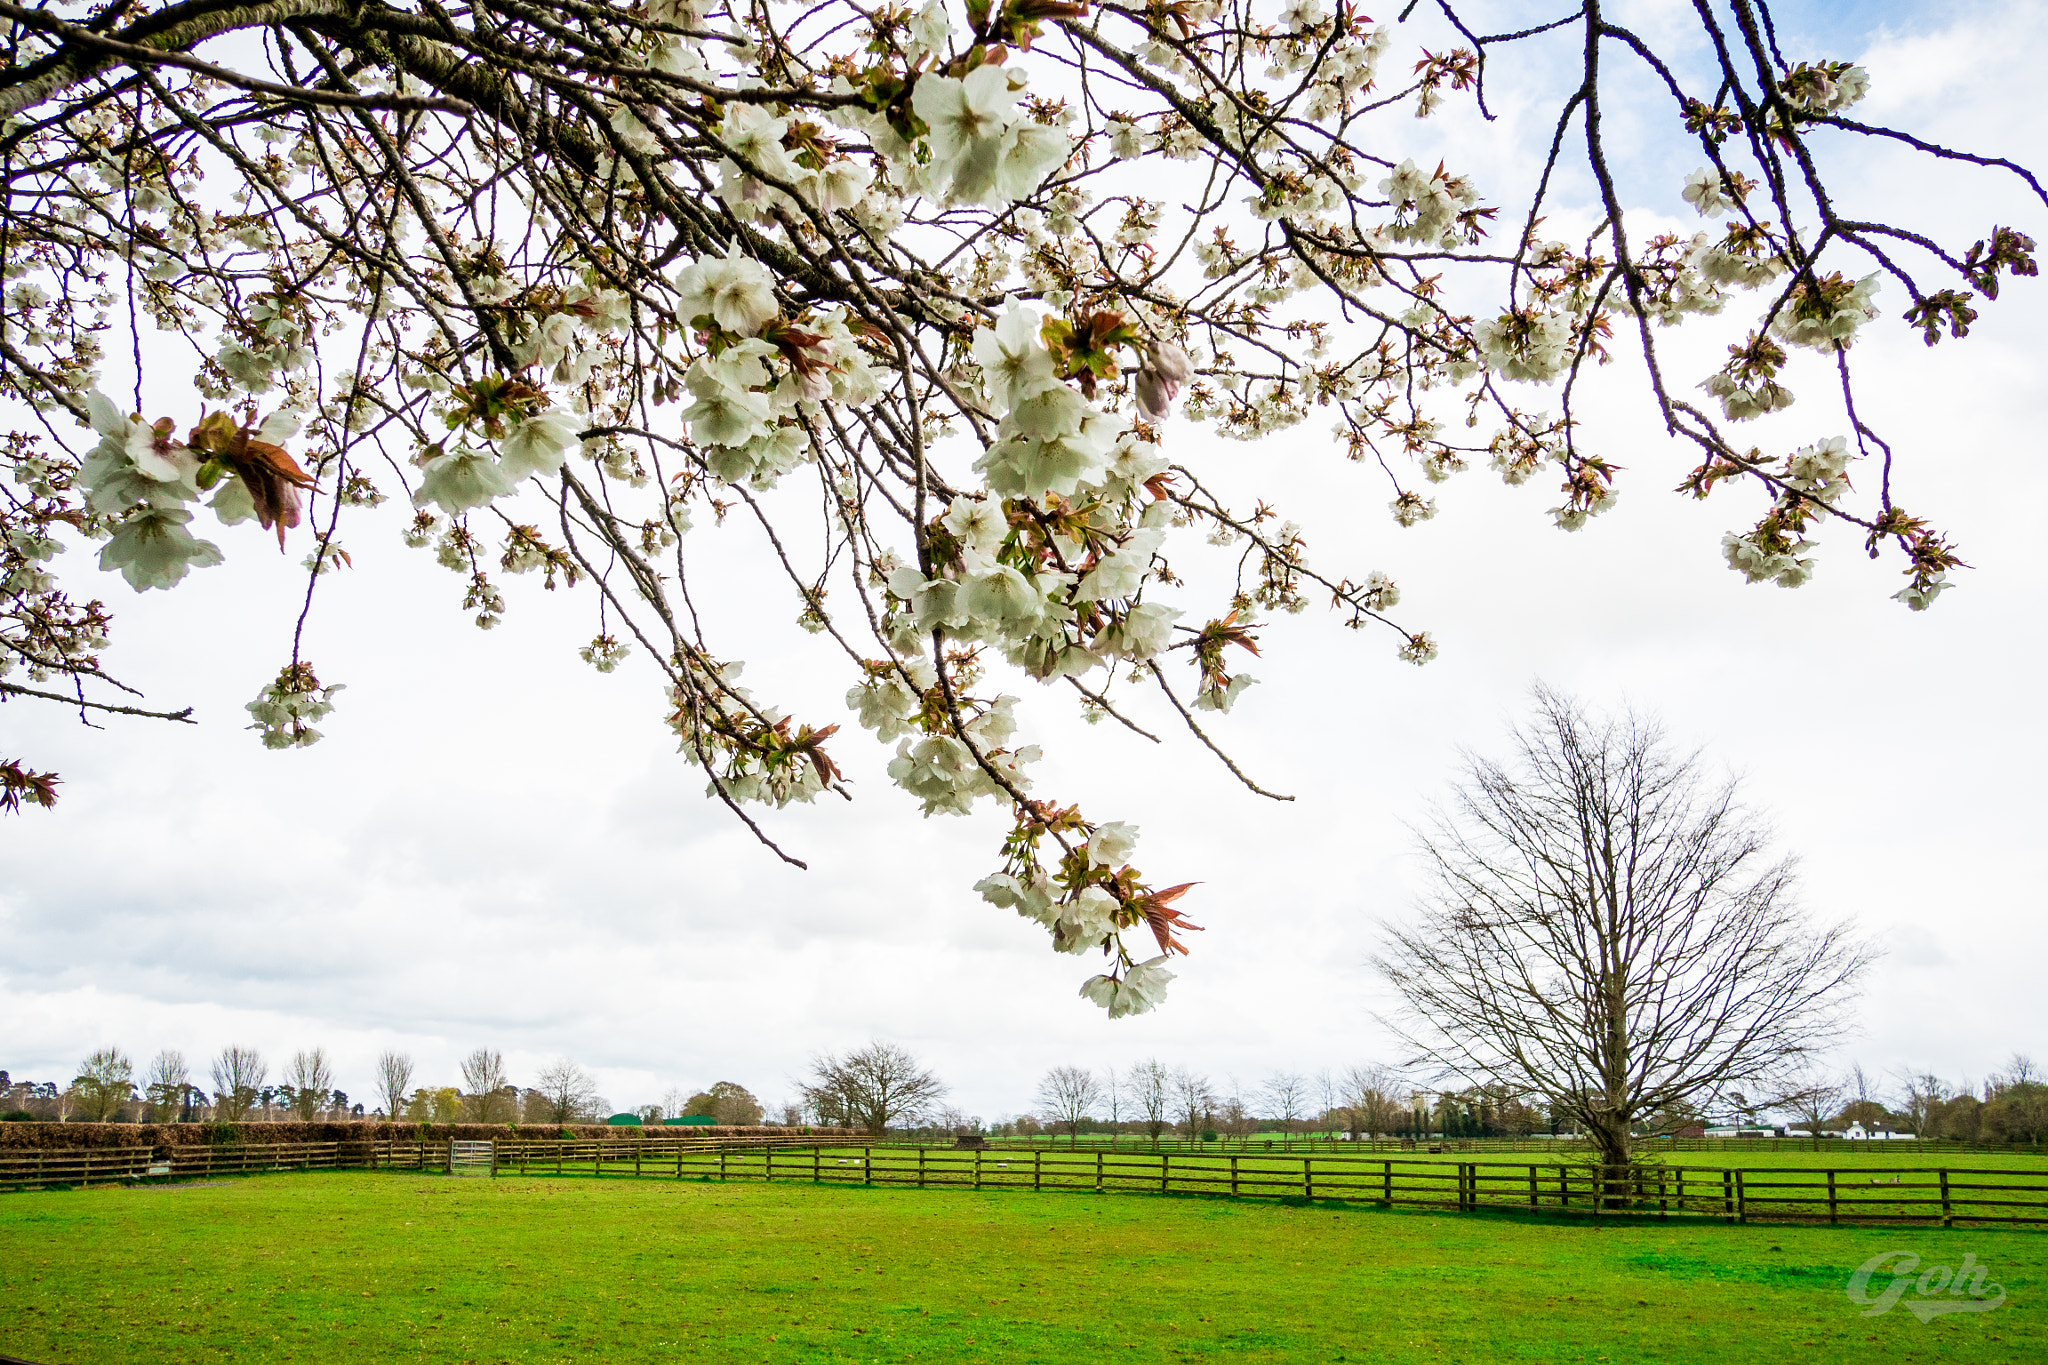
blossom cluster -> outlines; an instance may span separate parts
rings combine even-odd
[[[1553,480],[1552,524],[1576,532],[1617,504],[1619,473],[1572,418],[1571,386],[1633,332],[1654,363],[1657,329],[1742,312],[1701,413],[1649,366],[1666,420],[1704,453],[1691,492],[1734,482],[1768,489],[1768,514],[1722,549],[1746,578],[1794,586],[1812,575],[1812,523],[1846,518],[1907,557],[1906,606],[1924,609],[1960,561],[1936,532],[1879,496],[1873,511],[1849,497],[1850,445],[1837,438],[1776,456],[1738,449],[1716,423],[1761,420],[1790,408],[1799,366],[1838,365],[1878,315],[1880,276],[1837,268],[1858,231],[1784,195],[1785,157],[1869,90],[1868,73],[1837,60],[1728,71],[1714,103],[1689,99],[1683,121],[1708,164],[1671,181],[1703,230],[1630,238],[1618,206],[1581,242],[1539,236],[1561,177],[1509,214],[1451,157],[1405,155],[1409,127],[1465,96],[1484,107],[1481,67],[1522,37],[1419,36],[1413,65],[1388,60],[1398,31],[1321,0],[1190,0],[1138,9],[1053,0],[801,8],[675,0],[548,13],[484,0],[419,34],[301,34],[274,31],[276,69],[250,88],[153,67],[147,94],[109,98],[120,63],[49,96],[58,116],[8,123],[19,143],[0,318],[0,385],[30,407],[78,416],[98,442],[71,459],[14,447],[0,579],[26,625],[0,636],[33,668],[88,674],[105,617],[65,599],[50,566],[73,527],[135,588],[168,588],[223,557],[196,518],[302,532],[309,593],[375,543],[352,529],[388,499],[409,517],[397,535],[459,581],[462,612],[492,630],[519,600],[508,582],[593,587],[600,614],[581,658],[627,678],[628,640],[645,643],[680,750],[719,801],[780,807],[848,791],[830,718],[799,718],[743,684],[698,601],[732,582],[716,527],[745,524],[786,577],[796,626],[845,658],[847,710],[884,747],[888,779],[926,815],[1004,812],[1003,866],[977,889],[1045,929],[1056,951],[1106,956],[1081,993],[1115,1017],[1154,1007],[1171,979],[1185,885],[1157,888],[1130,863],[1137,832],[1037,794],[1028,684],[1074,689],[1085,716],[1143,728],[1140,705],[1199,736],[1250,695],[1267,616],[1327,600],[1347,626],[1394,629],[1393,658],[1427,664],[1437,639],[1390,618],[1402,594],[1384,573],[1326,571],[1301,526],[1262,498],[1241,507],[1207,483],[1189,427],[1236,441],[1271,440],[1327,412],[1328,446],[1390,484],[1371,500],[1414,533],[1455,504],[1454,478],[1482,461],[1510,485]],[[129,415],[101,393],[124,314],[152,379],[143,323],[193,343],[202,409],[190,425]],[[311,744],[336,692],[296,661],[248,707],[267,746]],[[2000,227],[1964,259],[1971,289],[2034,272],[2031,238]],[[340,54],[358,109],[272,96]],[[1970,295],[1905,283],[1923,331],[1967,329]],[[1229,586],[1204,600],[1180,571],[1185,554],[1236,556]],[[55,59],[71,38],[23,30],[25,59]],[[493,99],[448,72],[493,72]]]

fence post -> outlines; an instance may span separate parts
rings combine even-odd
[[[863,1147],[863,1168],[864,1184],[873,1184],[871,1160],[871,1147]]]
[[[1734,1212],[1732,1171],[1725,1169],[1721,1172],[1724,1208],[1724,1215],[1732,1219]]]
[[[636,1145],[634,1152],[634,1172],[636,1177],[642,1174],[642,1149]]]
[[[1313,1201],[1314,1197],[1312,1170],[1311,1166],[1312,1158],[1304,1155],[1303,1164],[1303,1174],[1304,1196],[1307,1200]]]
[[[1831,1169],[1825,1172],[1827,1186],[1828,1220],[1831,1225],[1837,1222],[1837,1203],[1836,1172]]]
[[[1161,1156],[1161,1178],[1160,1191],[1163,1195],[1168,1192],[1169,1186],[1170,1153],[1162,1151]]]
[[[1743,1171],[1739,1168],[1733,1171],[1734,1181],[1735,1204],[1736,1222],[1745,1224],[1747,1215]]]
[[[1233,1154],[1230,1158],[1230,1194],[1234,1197],[1239,1196],[1239,1156]]]
[[[1529,1203],[1532,1210],[1537,1208],[1539,1204],[1539,1197],[1536,1166],[1532,1163],[1528,1168]]]
[[[556,1173],[558,1177],[562,1175],[563,1171],[564,1149],[565,1143],[559,1137],[556,1141],[557,1153]]]
[[[813,1184],[819,1183],[821,1178],[821,1147],[814,1144],[812,1148],[813,1154]]]
[[[925,1148],[920,1145],[917,1149],[917,1188],[924,1189],[926,1184],[925,1161]]]
[[[1103,1166],[1104,1154],[1099,1147],[1096,1152],[1095,1188],[1096,1192],[1101,1192],[1103,1188]]]
[[[1033,1186],[1034,1191],[1042,1189],[1042,1161],[1043,1153],[1041,1149],[1033,1148],[1034,1159]]]
[[[1948,1171],[1945,1167],[1940,1170],[1941,1216],[1942,1227],[1952,1227],[1952,1211]]]
[[[772,1166],[773,1150],[771,1145],[764,1149],[764,1183],[772,1182]]]
[[[1392,1191],[1393,1185],[1391,1167],[1391,1159],[1383,1160],[1383,1202],[1390,1207],[1392,1203]]]

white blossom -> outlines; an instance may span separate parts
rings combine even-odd
[[[102,570],[118,570],[134,589],[169,588],[181,581],[191,569],[208,567],[222,563],[222,552],[213,543],[195,538],[186,528],[193,514],[184,508],[144,506],[130,513],[119,525],[102,550],[99,561]]]
[[[1116,821],[1098,825],[1086,844],[1089,861],[1095,866],[1115,868],[1126,863],[1137,842],[1138,832],[1136,827],[1125,822]]]
[[[1148,1012],[1164,1000],[1168,983],[1174,979],[1174,974],[1163,966],[1168,959],[1162,955],[1128,968],[1121,981],[1106,975],[1097,975],[1085,981],[1079,994],[1106,1009],[1110,1018]]]
[[[436,506],[446,513],[455,514],[480,506],[514,491],[517,482],[490,454],[463,447],[430,459],[424,468],[424,476],[414,498],[415,506]]]
[[[1135,662],[1142,662],[1159,654],[1171,643],[1173,623],[1183,614],[1182,609],[1158,603],[1143,603],[1132,607],[1105,629],[1097,638],[1097,647],[1107,653]]]
[[[993,500],[977,500],[962,497],[954,499],[941,523],[966,545],[986,556],[994,556],[1011,530],[1001,503]]]
[[[500,469],[507,477],[515,482],[536,473],[555,473],[559,471],[567,453],[580,445],[579,422],[558,408],[523,420],[499,443]]]
[[[678,293],[677,313],[688,320],[708,315],[720,329],[745,336],[754,334],[779,313],[772,280],[765,269],[757,262],[745,256],[705,257],[680,272],[675,283]]]

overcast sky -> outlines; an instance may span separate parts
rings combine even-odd
[[[1906,302],[1895,285],[1857,354],[1866,416],[1903,454],[1896,496],[1954,533],[1973,569],[1925,615],[1895,605],[1897,560],[1867,561],[1847,528],[1823,530],[1820,575],[1798,592],[1745,584],[1721,563],[1718,539],[1762,510],[1743,489],[1695,505],[1668,492],[1694,462],[1658,431],[1630,365],[1597,379],[1586,440],[1625,468],[1621,506],[1574,536],[1549,527],[1550,489],[1471,472],[1437,490],[1444,514],[1409,531],[1390,523],[1383,480],[1338,458],[1315,421],[1266,446],[1216,446],[1181,426],[1178,453],[1282,504],[1341,573],[1384,568],[1403,586],[1402,619],[1437,635],[1443,656],[1423,670],[1395,660],[1391,635],[1345,632],[1315,609],[1270,627],[1255,687],[1215,731],[1260,783],[1298,798],[1284,806],[1251,795],[1153,712],[1167,745],[1077,723],[1060,695],[1026,687],[1025,736],[1045,743],[1037,790],[1143,827],[1139,863],[1156,882],[1200,881],[1185,903],[1204,931],[1162,1011],[1114,1022],[1074,994],[1088,961],[1051,955],[1043,931],[973,896],[1005,828],[998,812],[926,821],[881,772],[887,754],[850,723],[837,748],[859,799],[769,815],[767,825],[811,870],[786,868],[751,842],[674,754],[651,671],[596,675],[573,652],[592,632],[591,599],[511,580],[506,625],[485,635],[457,611],[462,582],[397,544],[397,515],[347,536],[359,567],[324,584],[307,647],[323,678],[348,684],[320,746],[282,755],[259,748],[240,709],[285,658],[302,578],[284,571],[252,525],[217,534],[230,559],[174,592],[137,595],[82,563],[67,568],[118,614],[112,666],[163,706],[197,706],[199,726],[122,722],[89,731],[51,709],[0,708],[0,750],[64,774],[61,805],[0,822],[0,1064],[19,1078],[64,1080],[91,1047],[180,1048],[196,1063],[226,1044],[330,1050],[343,1088],[367,1098],[379,1049],[410,1050],[425,1084],[457,1084],[457,1059],[479,1044],[502,1048],[518,1081],[559,1055],[587,1064],[620,1107],[730,1078],[771,1102],[789,1096],[808,1055],[880,1036],[932,1062],[964,1110],[990,1118],[1028,1108],[1037,1077],[1052,1064],[1122,1065],[1151,1054],[1251,1088],[1265,1073],[1397,1059],[1368,970],[1378,918],[1404,914],[1415,886],[1404,826],[1446,790],[1461,748],[1495,749],[1538,678],[1601,706],[1630,700],[1736,773],[1803,862],[1805,902],[1886,944],[1845,1059],[1979,1080],[2015,1050],[2048,1053],[2039,970],[2048,953],[2041,880],[2045,567],[2036,514],[2044,502],[2043,286],[2027,280],[1986,310],[1967,342],[1926,349],[1893,321]],[[2048,143],[2038,86],[2048,28],[2039,7],[1794,7],[1780,32],[1790,54],[1861,59],[1875,76],[1866,116],[1987,152],[2027,156]],[[844,671],[786,624],[797,611],[739,525],[693,531],[728,566],[729,597],[714,609],[756,689],[809,719],[843,720]],[[1915,225],[1963,244],[2002,221],[2040,232],[2042,213],[1994,176],[1912,172],[1888,149],[1855,149],[1844,188],[1852,214],[1911,200]],[[1456,154],[1498,202],[1514,203],[1553,82],[1497,74],[1500,125]],[[1622,168],[1660,176],[1630,194],[1691,232],[1676,191],[1686,171],[1646,144]],[[1809,364],[1811,400],[1756,430],[1783,447],[1842,431]],[[1683,24],[1682,6],[1635,6],[1644,29]],[[1706,338],[1672,353],[1694,375],[1720,343]]]

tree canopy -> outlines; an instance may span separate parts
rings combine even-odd
[[[1769,824],[1739,802],[1734,781],[1714,779],[1697,756],[1676,750],[1656,723],[1635,715],[1592,717],[1567,698],[1538,689],[1536,715],[1516,732],[1509,761],[1474,758],[1451,804],[1418,839],[1432,885],[1414,924],[1386,926],[1386,948],[1374,962],[1401,1004],[1396,1026],[1417,1056],[1440,1075],[1514,1096],[1535,1095],[1585,1129],[1609,1167],[1626,1168],[1637,1131],[1667,1135],[1735,1096],[1734,1087],[1780,1082],[1844,1035],[1860,980],[1877,954],[1842,922],[1817,922],[1797,905],[1793,861],[1773,854]]]
[[[1845,140],[1876,139],[2042,188],[2024,167],[1856,119],[1869,74],[1832,53],[1786,53],[1763,0],[1700,3],[1692,32],[1653,41],[1590,0],[1489,32],[1445,0],[1376,23],[1345,2],[931,0],[919,7],[649,0],[648,4],[223,0],[30,7],[0,1],[0,253],[6,278],[0,392],[24,417],[0,453],[0,675],[0,694],[158,717],[102,665],[112,615],[62,550],[84,544],[136,589],[170,589],[224,558],[212,526],[254,522],[303,552],[304,608],[278,628],[283,667],[246,707],[265,745],[313,744],[343,687],[306,647],[321,580],[376,549],[382,502],[409,504],[403,540],[461,579],[463,612],[486,630],[504,619],[503,575],[587,589],[594,619],[582,658],[607,673],[638,648],[662,671],[662,716],[710,793],[773,847],[753,811],[847,791],[833,753],[837,721],[785,713],[702,623],[701,603],[728,590],[703,522],[752,523],[786,577],[794,627],[829,639],[845,660],[848,710],[895,754],[888,774],[932,815],[994,804],[1012,823],[982,896],[1042,924],[1055,951],[1104,957],[1081,991],[1116,1017],[1155,1006],[1185,945],[1184,883],[1139,871],[1133,825],[1035,791],[1011,685],[1064,687],[1087,715],[1140,729],[1140,695],[1259,792],[1204,727],[1243,698],[1264,617],[1321,602],[1416,665],[1438,652],[1384,573],[1319,562],[1281,509],[1224,494],[1210,436],[1253,442],[1316,422],[1334,455],[1383,469],[1395,524],[1433,517],[1432,485],[1483,463],[1508,483],[1555,482],[1551,520],[1569,532],[1615,505],[1620,473],[1576,414],[1588,367],[1627,358],[1682,454],[1662,477],[1693,498],[1749,490],[1723,551],[1745,578],[1796,587],[1814,572],[1813,524],[1837,517],[1898,563],[1903,604],[1923,610],[1948,586],[1959,552],[1896,499],[1893,447],[1857,414],[1851,348],[1888,310],[1932,344],[1965,335],[1981,301],[2037,267],[2025,233],[1988,222],[1973,244],[1861,215],[1832,171]],[[1491,120],[1487,85],[1509,63],[1566,70],[1532,194],[1503,203],[1440,146],[1432,121],[1454,103]],[[1660,180],[1618,175],[1608,144],[1617,119],[1683,140]],[[1687,322],[1727,334],[1726,361],[1677,374],[1661,336]],[[56,777],[17,757],[0,766],[0,809],[54,802]],[[1811,439],[1765,449],[1740,426],[1795,402],[1814,407]],[[1179,574],[1205,538],[1236,558],[1224,591],[1197,595]],[[1690,234],[1638,227],[1676,194],[1699,224]],[[1647,78],[1660,102],[1623,108],[1614,91]],[[144,401],[191,367],[192,400]],[[1670,54],[1703,39],[1704,66]]]

